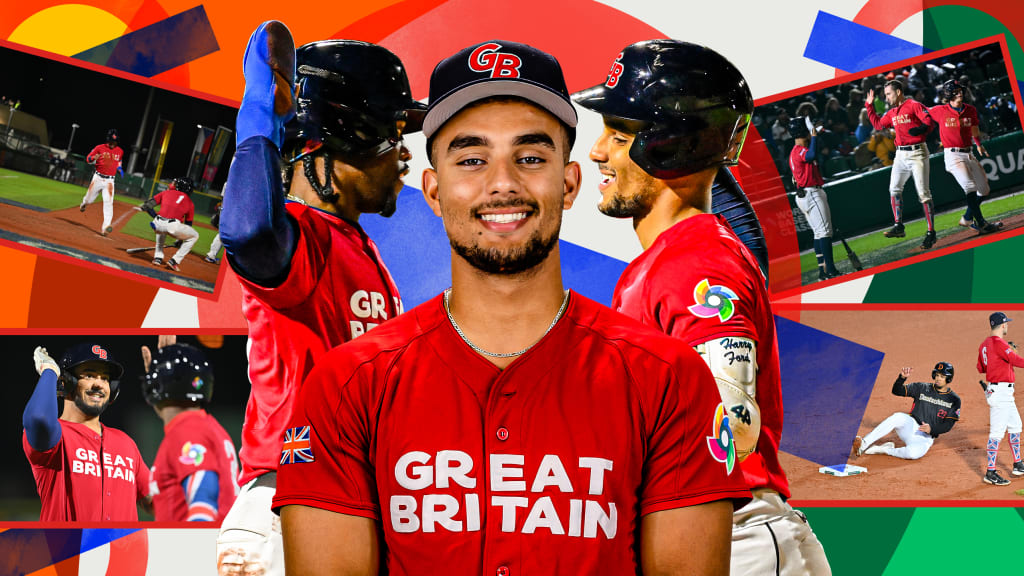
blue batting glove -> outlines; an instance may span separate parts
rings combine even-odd
[[[268,137],[279,149],[283,142],[286,122],[294,116],[295,48],[290,32],[282,22],[268,21],[260,25],[249,39],[243,62],[243,68],[246,84],[236,123],[236,146],[252,136]]]
[[[118,169],[118,173],[123,179],[124,175],[123,168],[119,166]]]

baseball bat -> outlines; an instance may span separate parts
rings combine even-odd
[[[838,230],[834,233],[838,236],[848,256],[849,261],[856,271],[861,271],[864,267],[858,256],[855,252],[849,245],[844,237],[840,236]]]
[[[146,251],[155,249],[155,246],[149,246],[147,247],[143,247],[127,248],[126,251],[128,254],[132,254]]]

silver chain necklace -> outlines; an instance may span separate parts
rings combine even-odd
[[[452,289],[449,288],[444,291],[443,303],[448,318],[451,324],[460,337],[470,348],[479,353],[486,356],[496,358],[506,358],[517,357],[525,353],[533,347],[549,333],[561,318],[566,310],[569,298],[569,290],[565,290],[562,304],[556,315],[542,336],[538,340],[519,351],[510,353],[495,353],[487,351],[479,347],[469,340],[457,323],[450,310],[449,300]]]

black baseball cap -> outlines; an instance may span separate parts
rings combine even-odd
[[[1011,321],[1011,320],[1005,313],[997,312],[990,315],[989,319],[990,327],[994,328],[1004,323]]]
[[[504,40],[492,40],[470,46],[439,62],[430,76],[429,104],[422,128],[424,135],[429,139],[452,117],[470,103],[494,96],[514,96],[523,98],[546,110],[572,129],[577,125],[577,114],[571,102],[561,67],[553,56],[528,45]]]

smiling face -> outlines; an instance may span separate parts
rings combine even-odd
[[[94,365],[87,363],[75,369],[75,373],[78,379],[78,386],[74,393],[73,398],[69,398],[82,413],[90,417],[97,417],[109,406],[111,393],[110,384],[110,370],[101,364]]]
[[[589,156],[598,166],[603,178],[598,187],[602,198],[597,208],[604,214],[615,217],[643,217],[649,212],[662,186],[659,180],[648,174],[630,158],[629,151],[633,143],[638,126],[631,126],[621,120],[605,117],[603,132],[591,148]]]
[[[447,121],[433,139],[434,168],[423,173],[424,196],[436,215],[442,217],[453,252],[476,269],[489,274],[513,275],[529,271],[543,262],[556,247],[563,211],[571,206],[578,190],[580,175],[579,165],[568,161],[568,140],[566,130],[554,116],[528,102],[516,99],[502,99],[469,106]]]

